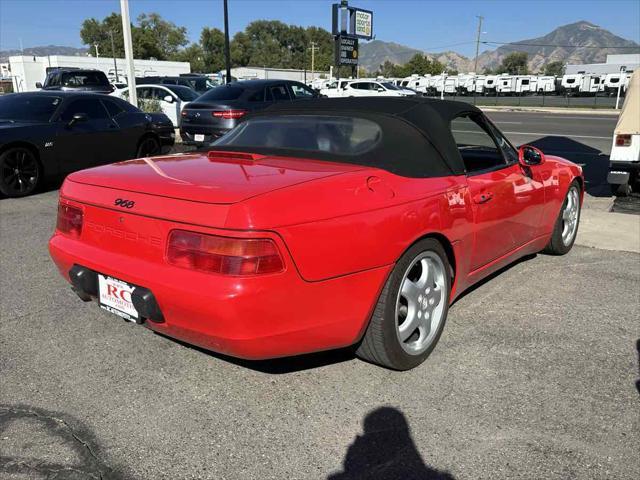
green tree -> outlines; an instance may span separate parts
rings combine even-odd
[[[224,34],[221,30],[214,28],[204,27],[201,33],[200,40],[200,45],[204,55],[205,70],[208,72],[217,72],[225,68],[224,43]]]
[[[181,48],[188,44],[187,31],[185,27],[178,27],[174,23],[164,20],[158,13],[143,14],[137,17],[138,25],[132,33],[134,48],[134,55],[138,58],[148,58],[153,57],[159,60],[167,60],[178,53]]]
[[[528,66],[527,64],[528,56],[526,52],[512,52],[505,56],[498,70],[501,73],[507,73],[513,75],[526,75],[528,72]]]
[[[171,59],[177,61],[190,62],[190,67],[192,72],[201,73],[209,73],[211,71],[206,64],[204,51],[199,43],[192,43],[191,45],[175,54]]]
[[[116,57],[124,57],[124,47],[122,31],[122,22],[120,14],[112,13],[101,21],[94,18],[86,19],[82,24],[80,34],[83,43],[89,47],[89,52],[94,57],[96,53],[94,45],[98,44],[98,48],[101,55],[112,55],[111,40],[110,35],[112,32],[113,36]]]
[[[564,73],[564,63],[561,61],[555,61],[547,63],[544,67],[544,75],[562,76]]]
[[[177,55],[188,42],[186,28],[177,26],[173,23],[163,20],[159,14],[152,13],[148,14],[141,14],[137,19],[138,26],[132,24],[132,38],[134,57],[144,59],[153,57],[161,60],[167,60]],[[98,48],[102,55],[112,55],[110,32],[113,36],[116,56],[120,57],[124,56],[124,49],[121,16],[115,12],[101,20],[91,18],[84,21],[81,28],[80,35],[83,43],[89,46],[91,55],[95,55],[94,45],[98,43]]]

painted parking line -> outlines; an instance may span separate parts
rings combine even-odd
[[[580,116],[567,116],[563,114],[557,114],[562,116],[562,119],[574,119],[587,120],[610,121],[617,121],[618,118],[613,116],[607,117],[602,117]],[[547,118],[558,119],[558,116],[552,116],[546,115],[541,118]]]
[[[544,136],[563,137],[572,138],[591,139],[595,139],[610,140],[613,138],[610,136],[598,136],[576,135],[568,133],[566,134],[553,133],[539,132],[526,132],[506,131],[501,132],[509,135],[532,136]],[[477,131],[455,130],[452,129],[452,132],[463,133],[477,134],[486,135],[485,131]]]
[[[543,136],[564,137],[573,138],[590,139],[594,139],[611,140],[613,136],[596,136],[580,135],[576,135],[568,133],[564,134],[557,133],[535,132],[524,132],[504,131],[503,133],[511,135],[534,136]]]
[[[515,124],[519,125],[523,124],[523,122],[505,121],[503,121],[497,120],[493,122],[495,123],[502,124]]]

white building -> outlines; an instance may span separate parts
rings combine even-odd
[[[329,72],[316,71],[312,74],[310,70],[281,69],[261,67],[248,67],[236,67],[231,69],[231,74],[239,80],[262,79],[277,79],[298,81],[305,83],[309,83],[318,78],[329,78]]]
[[[596,74],[603,75],[621,72],[620,68],[624,66],[627,72],[631,72],[640,67],[640,54],[616,54],[612,55],[607,55],[605,63],[573,65],[568,64],[566,65],[565,74],[571,75],[576,74]]]
[[[58,67],[70,67],[88,69],[96,69],[104,71],[111,80],[115,82],[115,73],[114,58],[102,57],[63,56],[53,55],[51,56],[13,56],[9,58],[10,72],[13,82],[13,87],[15,92],[35,91],[37,82],[43,83],[48,70]],[[135,74],[137,77],[152,76],[176,76],[182,73],[190,73],[190,64],[186,62],[147,60],[134,59]],[[120,81],[124,80],[127,71],[125,59],[117,58],[116,63]]]

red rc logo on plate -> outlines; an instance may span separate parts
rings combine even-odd
[[[100,307],[108,311],[124,318],[130,321],[136,321],[139,316],[131,300],[131,294],[135,287],[115,278],[99,275],[99,285]]]

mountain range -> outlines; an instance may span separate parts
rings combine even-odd
[[[596,63],[605,62],[607,54],[640,53],[640,44],[615,35],[609,31],[587,21],[580,21],[575,23],[561,26],[544,36],[505,44],[493,50],[483,52],[478,58],[478,70],[493,69],[498,66],[506,55],[513,52],[526,52],[528,56],[528,64],[530,71],[536,72],[541,70],[546,63],[556,61],[573,64]],[[369,71],[374,71],[387,60],[395,64],[405,64],[415,53],[421,53],[444,64],[449,68],[464,72],[472,71],[474,67],[474,59],[449,51],[438,53],[424,52],[420,50],[395,43],[375,40],[360,45],[359,57],[360,65]]]
[[[587,21],[580,21],[575,23],[561,26],[544,36],[505,44],[495,49],[483,52],[478,58],[478,71],[496,68],[509,53],[517,51],[527,52],[529,70],[533,72],[540,71],[546,63],[554,61],[576,64],[605,62],[607,54],[640,53],[640,44],[615,35],[609,31]],[[474,60],[453,51],[447,51],[438,53],[424,52],[418,49],[395,43],[377,40],[360,44],[359,55],[359,65],[372,72],[378,69],[380,65],[386,61],[401,65],[405,63],[418,52],[440,62],[449,68],[462,72],[472,71],[474,67]],[[51,55],[61,55],[86,56],[88,49],[50,45],[23,49],[22,55],[46,56]],[[0,62],[7,62],[9,56],[22,54],[20,50],[0,50]]]
[[[42,46],[29,48],[10,50],[4,50],[0,51],[0,62],[7,62],[9,57],[22,55],[27,56],[42,56],[55,55],[78,56],[86,56],[88,52],[87,48],[80,48],[52,45]]]

